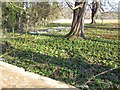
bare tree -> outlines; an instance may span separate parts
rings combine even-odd
[[[84,31],[84,17],[87,4],[87,0],[76,0],[75,3],[75,7],[73,7],[69,4],[70,3],[66,1],[66,2],[68,5],[73,11],[73,19],[70,32],[65,36],[68,38],[74,37],[79,38],[85,38]]]
[[[100,8],[100,0],[93,0],[91,4],[92,5],[89,5],[92,13],[91,14],[91,20],[92,18],[91,24],[97,23],[95,21],[96,15]]]

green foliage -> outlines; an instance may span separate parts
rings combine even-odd
[[[28,11],[28,13],[30,16],[29,21],[30,19],[30,24],[36,25],[34,24],[40,22],[44,19],[44,20],[48,17],[50,10],[50,4],[47,2],[36,2],[38,3],[34,2],[30,2],[29,4],[30,6],[27,11]]]
[[[29,26],[31,26],[31,25],[35,27],[37,26],[42,27],[43,27],[49,23],[49,20],[57,19],[55,18],[60,16],[58,14],[58,10],[59,10],[57,6],[55,6],[59,3],[51,2],[53,3],[47,2],[36,2],[38,3],[34,2],[30,2],[29,5],[30,6],[27,10],[30,17],[29,20]]]
[[[55,5],[59,4],[57,3],[54,5],[50,4],[50,2],[28,2],[30,3],[24,2],[4,2],[2,5],[2,19],[3,17],[2,23],[2,27],[4,30],[2,31],[6,32],[5,28],[6,29],[8,30],[6,31],[13,32],[14,34],[14,30],[17,30],[17,32],[20,32],[18,31],[23,32],[23,29],[29,29],[30,27],[30,29],[37,26],[42,27],[46,25],[49,21],[53,19],[53,17],[58,16],[57,13],[58,13],[58,9]],[[27,7],[26,8],[26,9],[23,8]],[[52,14],[55,13],[55,15]],[[24,30],[26,31],[28,30]],[[24,28],[25,27],[27,28]],[[22,31],[21,30],[22,28]]]
[[[118,52],[118,40],[107,39],[102,37],[97,38],[97,36],[95,36],[88,40],[80,39],[72,40],[68,40],[64,38],[58,37],[47,35],[20,35],[18,34],[14,36],[17,38],[8,38],[10,39],[6,38],[11,36],[7,34],[5,39],[3,39],[3,54],[12,50],[14,51],[9,54],[4,56],[3,58],[5,59],[4,61],[26,69],[28,71],[34,72],[38,74],[42,75],[58,80],[63,81],[67,83],[75,86],[81,88],[84,83],[90,78],[94,75],[110,69],[113,68],[120,66],[119,56],[120,52]],[[115,70],[108,73],[102,75],[93,80],[90,81],[86,86],[87,90],[89,87],[91,90],[95,90],[98,88],[109,88],[113,86],[120,88],[119,82],[120,83],[118,70]]]
[[[19,6],[23,5],[21,3],[11,2],[6,3],[8,2],[4,2],[2,5],[2,19],[3,17],[2,25],[3,29],[8,28],[6,29],[11,29],[14,35],[14,33],[15,25],[19,24],[18,21],[19,23],[20,13],[22,11]]]
[[[17,16],[17,10],[12,4],[8,4],[9,11],[9,15],[8,13],[9,17],[10,21],[9,19],[10,22],[8,23],[11,23],[13,35],[14,33],[14,28],[16,21],[16,16],[17,18],[16,14]]]

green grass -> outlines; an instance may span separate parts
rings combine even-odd
[[[4,61],[15,65],[21,67],[25,68],[25,70],[29,71],[55,79],[75,86],[79,88],[90,78],[94,75],[110,69],[113,68],[118,67],[120,66],[119,55],[120,53],[118,49],[117,31],[118,30],[113,27],[108,26],[108,24],[103,25],[97,24],[96,24],[94,28],[93,25],[88,25],[87,23],[85,31],[87,36],[91,38],[88,40],[80,39],[72,40],[68,40],[64,38],[63,39],[63,35],[54,35],[44,35],[46,34],[40,35],[20,35],[18,34],[14,36],[17,38],[10,38],[10,34],[6,34],[6,38],[4,39],[3,40],[3,54],[10,51],[12,52],[4,56]],[[93,90],[97,88],[109,88],[110,86],[114,86],[120,88],[120,80],[118,79],[119,75],[118,70],[119,69],[112,71],[102,75],[98,77],[97,76],[95,80],[90,81],[87,85],[91,90]],[[107,37],[105,36],[109,34],[112,35],[117,35],[114,37]],[[103,33],[104,33],[104,35],[99,37],[96,35]],[[95,31],[97,27],[103,27],[96,31]],[[112,30],[108,30],[108,28],[113,28]]]
[[[87,37],[92,37],[90,38],[99,37],[107,39],[113,39],[117,40],[118,38],[118,28],[119,30],[118,25],[117,23],[107,23],[103,24],[99,23],[97,24],[85,24],[85,33]],[[51,23],[46,26],[47,27],[59,27],[60,26],[65,27],[69,27],[72,25],[69,23]],[[68,30],[67,32],[64,32],[63,36],[64,35],[70,31]],[[59,34],[57,33],[52,33],[55,34]]]
[[[88,35],[90,37],[98,37],[98,36],[103,38],[110,39],[116,39],[117,41],[118,37],[118,31],[119,27],[118,29],[118,24],[117,24],[111,23],[113,24],[99,24],[91,25],[93,24],[89,25],[91,24],[86,24],[85,27],[85,31],[86,35]]]
[[[58,27],[59,26],[68,27],[72,24],[68,23],[49,23],[49,24],[45,26],[47,27]]]

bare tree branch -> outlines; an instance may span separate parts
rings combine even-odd
[[[68,0],[65,0],[65,1],[67,4],[69,8],[73,10],[73,6],[70,4]]]
[[[70,4],[68,0],[65,0],[66,4],[67,2],[68,7],[70,7],[70,9],[74,10],[80,8],[82,8],[84,4],[85,0],[82,1],[82,4],[80,4],[74,7]]]
[[[57,6],[61,13],[64,18],[65,18],[65,16],[62,11],[58,4],[57,5]]]
[[[108,1],[108,3],[111,8],[115,10],[117,10],[116,6],[115,8],[114,5],[111,4],[109,0]]]
[[[94,75],[83,85],[83,89],[85,86],[86,85],[92,80],[99,76],[107,73],[117,69],[120,69],[120,67],[115,67],[117,68],[113,68],[100,73],[94,76]]]

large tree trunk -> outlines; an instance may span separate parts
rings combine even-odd
[[[95,21],[96,15],[99,9],[100,5],[99,4],[99,0],[97,1],[98,0],[93,0],[91,10],[92,12],[91,17],[92,21],[91,24],[97,23]]]
[[[70,32],[65,36],[68,38],[73,37],[74,36],[78,38],[81,37],[82,38],[86,37],[84,35],[84,16],[87,2],[85,1],[87,0],[76,0],[75,5],[75,7],[79,5],[82,6],[78,8],[73,11],[73,19]]]

